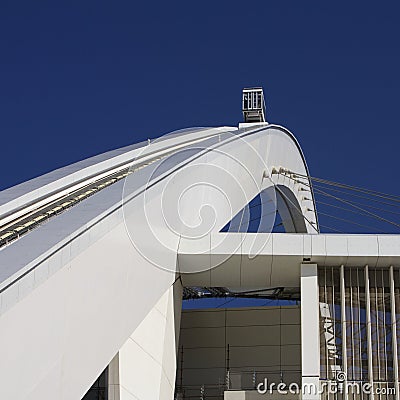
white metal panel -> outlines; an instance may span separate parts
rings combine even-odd
[[[301,334],[302,374],[302,384],[311,384],[315,387],[319,387],[320,362],[319,327],[319,307],[317,264],[301,264]],[[303,399],[318,399],[319,395],[316,393],[310,395],[303,393]]]

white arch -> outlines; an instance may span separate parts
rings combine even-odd
[[[287,190],[285,199],[295,199],[304,217],[303,226],[308,234],[316,233],[317,223],[312,193],[300,190],[300,185],[284,176],[271,174],[272,169],[281,167],[307,175],[307,167],[298,143],[290,132],[279,126],[267,125],[239,130],[227,128],[196,131],[145,147],[146,160],[155,162],[131,175],[131,191],[122,208],[122,181],[112,185],[34,230],[0,251],[0,287],[1,295],[0,336],[0,368],[2,379],[0,398],[36,399],[51,398],[70,399],[82,396],[97,376],[127,340],[146,320],[154,307],[164,308],[164,330],[157,340],[166,339],[171,349],[157,354],[146,353],[146,338],[136,338],[143,350],[130,349],[155,369],[151,387],[135,395],[148,399],[146,390],[152,390],[151,396],[160,396],[162,382],[173,391],[175,366],[171,351],[175,334],[174,303],[169,300],[177,288],[171,289],[179,274],[178,254],[181,237],[190,234],[201,221],[193,209],[200,210],[206,205],[214,211],[214,220],[209,233],[217,232],[258,193],[273,186]],[[3,196],[10,198],[1,205],[4,217],[61,192],[76,183],[116,168],[130,160],[133,149],[74,168],[60,171],[48,179],[34,181]],[[195,183],[200,183],[184,197],[179,209],[181,222],[171,227],[163,216],[165,193],[176,194],[172,187],[187,188]],[[186,149],[168,160],[154,161],[163,153],[179,149]],[[139,236],[127,234],[125,221],[138,229]],[[145,371],[138,366],[136,377],[138,386],[143,380]],[[188,241],[194,243],[210,240],[208,234]],[[151,224],[143,211],[143,206],[149,207]],[[216,195],[216,189],[221,189],[225,195]],[[165,203],[172,206],[173,195]],[[232,209],[226,209],[226,197]],[[153,175],[155,166],[162,168]],[[195,271],[197,264],[188,266]],[[219,171],[221,175],[208,172]],[[223,246],[224,240],[216,244]],[[293,220],[293,227],[299,223]],[[233,179],[227,182],[228,175]]]

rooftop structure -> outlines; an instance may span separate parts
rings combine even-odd
[[[259,87],[253,88],[247,88],[243,89],[242,98],[242,109],[244,121],[250,123],[262,122],[266,122],[266,109],[264,96],[263,89]]]

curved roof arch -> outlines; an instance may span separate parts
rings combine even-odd
[[[273,125],[261,125],[239,129],[228,128],[204,130],[146,145],[145,157],[129,176],[133,191],[129,202],[123,202],[123,181],[115,182],[26,234],[0,251],[0,264],[5,265],[0,272],[0,341],[3,345],[0,350],[7,354],[17,348],[10,343],[16,343],[25,351],[12,354],[3,368],[5,385],[0,388],[1,398],[50,398],[55,384],[64,398],[79,398],[149,312],[174,283],[179,272],[179,255],[183,238],[211,244],[211,237],[257,194],[268,188],[279,188],[296,206],[304,217],[306,233],[315,233],[316,216],[313,205],[313,196],[308,189],[280,174],[271,173],[281,167],[307,175],[308,169],[298,143],[286,129]],[[77,182],[82,185],[94,175],[103,174],[143,154],[134,148],[73,170],[64,170],[60,176],[37,180],[24,185],[23,191],[9,190],[0,211],[0,217],[33,205],[36,200],[58,193]],[[199,264],[205,267],[211,255],[209,246]],[[216,245],[227,244],[219,241],[224,235],[217,233]],[[138,230],[128,237],[127,226]],[[154,268],[158,261],[165,268]],[[16,377],[26,384],[17,385]],[[160,157],[173,151],[175,155]],[[233,274],[229,270],[224,279]],[[105,312],[99,313],[99,304]],[[84,358],[80,351],[86,349]]]

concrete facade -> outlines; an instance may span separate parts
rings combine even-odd
[[[301,349],[300,306],[291,306],[250,308],[183,310],[182,316],[178,363],[177,382],[177,391],[184,391],[186,397],[200,395],[201,388],[204,384],[205,398],[220,398],[229,382],[229,387],[234,390],[251,389],[266,378],[271,382],[278,383],[282,380],[288,383],[296,382],[300,385],[301,377]]]

